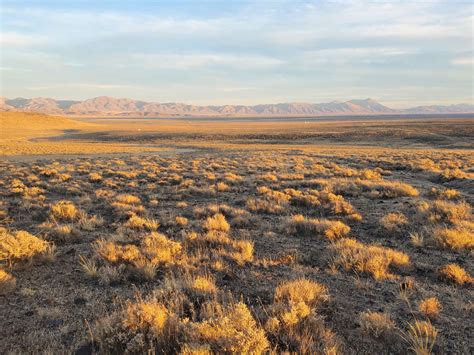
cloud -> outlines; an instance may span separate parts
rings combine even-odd
[[[134,62],[150,68],[167,69],[193,69],[207,67],[207,68],[218,67],[229,67],[237,69],[263,69],[278,66],[284,64],[281,60],[274,58],[256,55],[243,55],[221,54],[184,54],[180,55],[172,54],[133,54],[132,57]]]
[[[456,58],[451,61],[451,64],[457,66],[473,66],[474,64],[474,59],[471,55],[471,57],[464,57]]]
[[[44,44],[46,40],[45,36],[31,35],[24,34],[13,32],[0,32],[0,44],[3,48],[12,46],[19,47],[24,47],[32,45],[37,45]]]

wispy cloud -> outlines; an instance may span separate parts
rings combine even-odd
[[[118,0],[113,3],[105,2],[28,2],[28,7],[20,0],[4,3],[0,40],[3,95],[20,96],[26,90],[57,96],[117,94],[135,97],[137,92],[145,99],[161,101],[220,102],[227,100],[248,102],[292,99],[308,100],[326,97],[330,91],[335,97],[396,96],[407,97],[401,87],[410,87],[410,99],[421,101],[430,95],[455,99],[472,96],[472,5],[467,2],[425,1],[292,1],[278,0],[268,1],[222,2],[207,7],[193,2],[147,1],[134,3]],[[443,88],[428,89],[443,81]]]

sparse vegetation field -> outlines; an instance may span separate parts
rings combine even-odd
[[[350,354],[361,353],[472,353],[474,219],[471,208],[474,201],[474,155],[472,149],[472,121],[452,123],[464,128],[455,147],[456,131],[438,122],[415,137],[410,133],[415,123],[368,123],[364,130],[372,132],[357,144],[346,137],[357,136],[356,125],[330,128],[321,125],[324,137],[318,137],[318,124],[277,131],[275,127],[244,125],[240,134],[233,123],[224,133],[208,122],[210,135],[202,136],[201,128],[189,127],[186,134],[177,129],[144,126],[142,133],[127,134],[127,130],[118,126],[76,127],[77,132],[66,132],[67,124],[42,136],[40,143],[31,140],[35,132],[19,137],[21,148],[16,154],[10,139],[0,142],[9,148],[0,164],[0,353],[175,353],[179,354],[258,353]],[[104,148],[99,154],[19,156],[41,144],[41,153],[65,154],[55,139],[60,135],[62,145],[87,146],[86,154],[94,143]],[[384,137],[387,127],[397,127],[398,139],[388,142]],[[431,140],[429,135],[443,138]]]

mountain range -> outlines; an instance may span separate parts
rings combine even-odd
[[[421,106],[405,109],[393,109],[383,105],[376,101],[371,99],[343,101],[334,101],[326,103],[288,103],[249,105],[202,106],[179,103],[166,103],[148,102],[123,98],[115,98],[103,96],[80,101],[68,100],[58,100],[50,98],[21,98],[9,99],[0,97],[0,111],[17,111],[36,112],[60,115],[89,116],[118,116],[141,117],[271,117],[293,117],[355,115],[415,114],[445,114],[474,113],[474,105],[466,104]]]

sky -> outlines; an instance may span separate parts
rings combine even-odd
[[[181,102],[204,105],[217,104],[248,104],[290,102],[318,102],[371,98],[395,108],[431,104],[474,103],[473,36],[474,7],[471,1],[455,0],[346,1],[342,0],[322,1],[237,0],[217,1],[196,0],[154,1],[100,1],[43,1],[1,0],[0,57],[0,95],[10,98],[21,97],[45,97],[80,100],[104,95],[160,102]]]

